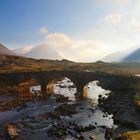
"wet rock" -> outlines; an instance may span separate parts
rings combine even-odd
[[[97,125],[97,122],[95,122],[95,125]]]
[[[118,124],[122,131],[122,129],[127,129],[131,130],[136,129],[140,129],[139,116],[138,112],[136,110],[135,105],[133,99],[134,94],[133,93],[133,89],[129,90],[119,91],[115,91],[111,92],[111,93],[107,99],[101,101],[98,106],[100,106],[103,110],[109,114],[113,114],[114,124]]]
[[[52,128],[48,130],[48,136],[50,137],[54,136],[57,137],[62,138],[62,136],[66,136],[68,134],[66,133],[67,131],[64,127],[60,126],[56,126],[58,127],[52,127]]]
[[[96,139],[95,135],[91,135],[89,138],[92,140],[96,140]]]
[[[113,129],[107,128],[106,127],[105,134],[105,139],[108,140],[112,139],[112,138],[114,134]]]
[[[66,104],[64,105],[59,107],[54,110],[51,114],[52,117],[57,118],[61,115],[65,116],[73,114],[77,113],[76,112],[76,107],[77,105],[76,104],[70,105]]]
[[[76,138],[80,139],[81,135],[82,134],[77,133],[76,136]]]
[[[89,126],[84,126],[86,127],[81,126],[77,126],[77,131],[80,132],[86,132],[92,130],[96,128],[94,125],[89,124]]]
[[[1,138],[5,137],[4,136],[4,133],[1,129],[0,131],[0,139],[1,140]]]
[[[79,108],[82,110],[84,110],[84,108],[82,107]]]
[[[88,131],[92,130],[96,128],[94,125],[88,124],[90,125],[85,127],[86,131]]]
[[[84,136],[82,134],[79,139],[80,140],[85,140]]]
[[[95,112],[95,109],[91,108],[88,109],[93,113]]]
[[[106,129],[106,127],[107,126],[104,125],[100,126],[102,129]]]
[[[81,92],[76,92],[75,95],[76,98],[79,99],[83,97],[81,96],[83,96]]]
[[[18,132],[19,132],[17,129],[16,125],[12,124],[8,124],[6,127],[7,132],[10,138],[13,139],[17,137],[18,136]]]
[[[68,101],[68,97],[65,97],[60,95],[56,98],[56,102],[63,103],[67,101]]]
[[[18,121],[17,126],[20,130],[24,128],[24,126],[20,121],[19,123]]]
[[[27,107],[26,103],[21,103],[19,107],[17,107],[17,111],[19,112],[21,110]]]

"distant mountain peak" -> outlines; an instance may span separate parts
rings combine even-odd
[[[140,62],[140,48],[138,48],[126,57],[123,59],[123,62]]]
[[[128,61],[126,62],[133,61],[133,62],[136,61],[136,62],[139,61],[140,63],[140,58],[139,60],[140,56],[140,48],[137,47],[139,46],[135,46],[133,47],[132,47],[128,49],[125,50],[112,53],[103,58],[102,61],[107,62],[124,62]]]
[[[59,54],[57,50],[56,50],[51,46],[50,46],[47,44],[43,44],[36,46],[32,48],[29,52],[24,55],[27,57],[39,59],[48,59],[57,60],[55,59],[61,60],[62,58]]]
[[[0,42],[0,54],[11,55],[17,55],[15,53],[10,50],[2,44]]]

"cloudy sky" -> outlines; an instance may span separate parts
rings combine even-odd
[[[11,49],[23,47],[23,51],[25,52],[34,46],[45,43],[50,46],[56,49],[62,57],[73,60],[78,61],[95,61],[102,58],[108,54],[117,51],[123,51],[134,48],[140,45],[140,0],[0,0],[0,42],[4,44]]]

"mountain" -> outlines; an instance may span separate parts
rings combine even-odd
[[[132,48],[132,47],[128,49],[125,49],[125,50],[112,53],[103,58],[102,61],[107,62],[122,62],[127,61],[127,59],[126,61],[127,57],[134,53],[137,49],[139,47],[135,46]]]
[[[102,61],[109,62],[120,62],[125,58],[127,54],[124,52],[114,52],[116,53],[112,53],[103,58]]]
[[[23,55],[29,52],[33,47],[34,46],[26,46],[24,47],[23,47],[12,50],[13,52],[19,55]]]
[[[137,49],[133,52],[123,59],[123,62],[140,62],[140,48]]]
[[[7,48],[2,44],[0,44],[0,54],[12,55],[16,55],[16,54]]]
[[[24,56],[32,58],[41,59],[50,59],[54,60],[58,59],[58,60],[62,59],[62,58],[56,50],[52,47],[46,44],[43,44],[32,48],[29,52],[27,52]]]

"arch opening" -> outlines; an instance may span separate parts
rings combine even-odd
[[[41,92],[42,94],[41,84],[39,84],[39,83],[36,79],[30,78],[26,78],[22,80],[21,80],[19,84],[18,85],[17,90],[18,96],[27,97],[37,97],[42,95]]]
[[[111,91],[110,90],[106,90],[104,89],[100,86],[99,85],[100,82],[96,80],[97,81],[92,81],[86,84],[83,89],[83,97],[89,99],[94,100],[96,104],[97,102],[98,104],[98,99],[101,98],[107,98],[109,95]]]
[[[47,94],[51,95],[52,94],[57,95],[61,95],[65,97],[68,97],[68,99],[74,101],[75,99],[75,94],[77,93],[77,89],[75,85],[69,78],[65,77],[60,77],[55,79],[54,79],[49,82],[46,87],[46,90]]]

